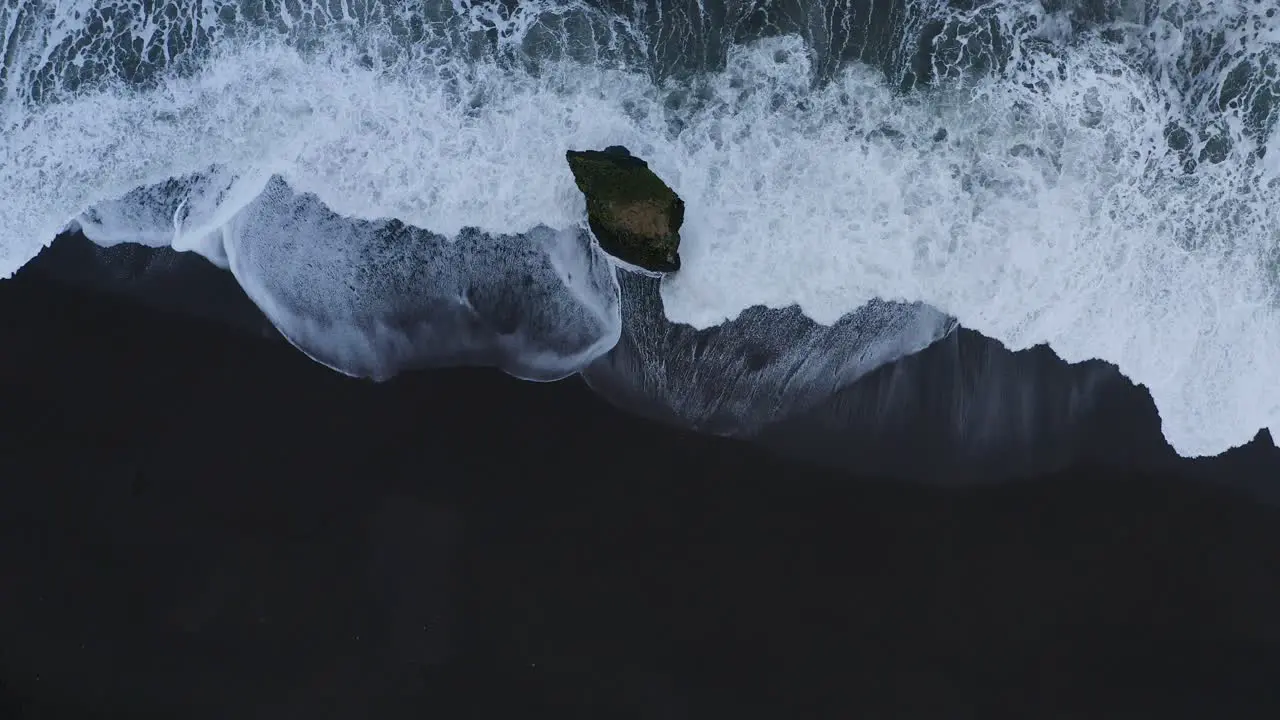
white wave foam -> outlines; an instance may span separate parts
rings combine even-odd
[[[151,91],[100,86],[46,105],[7,100],[0,184],[10,190],[0,205],[0,274],[11,274],[70,220],[93,204],[216,165],[237,176],[278,176],[344,216],[371,220],[390,217],[449,236],[470,225],[501,235],[540,226],[580,227],[584,205],[563,162],[564,149],[623,144],[642,157],[686,200],[682,271],[662,287],[668,317],[702,328],[734,317],[748,305],[798,306],[824,324],[874,298],[925,302],[1015,349],[1046,342],[1070,362],[1102,357],[1153,392],[1168,440],[1184,455],[1210,454],[1247,441],[1262,426],[1280,436],[1280,388],[1272,380],[1280,351],[1280,314],[1275,265],[1280,229],[1280,134],[1229,111],[1222,122],[1231,146],[1187,173],[1187,155],[1217,152],[1200,134],[1187,152],[1171,148],[1165,132],[1172,123],[1186,124],[1225,91],[1233,65],[1210,68],[1217,96],[1185,82],[1175,61],[1157,74],[1138,72],[1134,52],[1167,59],[1183,51],[1168,32],[1149,42],[1136,32],[1127,46],[1094,39],[1066,40],[1008,29],[1017,48],[1006,74],[903,97],[867,68],[851,67],[817,90],[811,82],[809,48],[797,38],[776,38],[733,50],[728,68],[684,85],[656,86],[641,74],[564,62],[541,63],[534,72],[438,48],[386,68],[366,61],[343,40],[303,56],[282,41],[224,42],[195,75],[169,78]],[[1267,42],[1278,21],[1243,3],[1233,16],[1259,21],[1227,34],[1240,49]]]
[[[664,319],[658,280],[632,273],[619,277],[623,292],[623,329],[617,347],[581,371],[591,389],[623,408],[681,426],[725,436],[756,436],[767,427],[777,425],[819,406],[875,369],[927,347],[955,330],[955,321],[929,306],[875,302],[843,315],[837,323],[823,327],[804,317],[794,306],[781,311],[754,307],[720,326],[699,330]]]
[[[620,331],[619,289],[611,266],[585,233],[538,227],[523,236],[496,237],[472,231],[450,239],[395,222],[356,221],[337,215],[309,195],[298,195],[277,178],[222,231],[231,270],[247,293],[296,347],[323,364],[348,374],[381,380],[413,368],[465,365],[493,365],[522,380],[555,380],[573,374],[615,345]]]

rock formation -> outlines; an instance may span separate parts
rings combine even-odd
[[[646,161],[635,157],[623,146],[611,146],[602,151],[567,151],[566,156],[577,185],[586,197],[589,226],[604,251],[624,262],[647,271],[661,273],[679,270],[679,231],[684,215],[684,202],[647,165]]]

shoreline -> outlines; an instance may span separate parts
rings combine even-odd
[[[1147,391],[1121,375],[1112,365],[1098,360],[1071,366],[1044,346],[1016,353],[963,326],[923,350],[884,365],[810,409],[772,425],[750,440],[783,456],[835,469],[945,487],[1020,481],[1084,464],[1122,471],[1171,472],[1228,488],[1280,506],[1280,452],[1264,429],[1249,443],[1217,456],[1193,459],[1178,457],[1160,434],[1158,414]],[[39,284],[46,282],[139,303],[180,324],[185,319],[288,345],[228,273],[193,254],[126,245],[101,249],[77,233],[60,236],[14,280]],[[630,413],[679,427],[681,422],[657,402],[623,386],[615,390],[599,389],[600,398]],[[608,384],[619,371],[638,364],[637,349],[625,331],[617,349],[589,371]],[[631,310],[644,313],[657,300],[651,279],[630,279],[623,292],[639,294]],[[645,317],[636,322],[647,336],[671,336],[670,321]],[[671,348],[682,352],[691,341],[686,337]],[[581,375],[567,381],[582,384]]]

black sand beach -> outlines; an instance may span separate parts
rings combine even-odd
[[[0,344],[0,717],[156,720],[563,720],[1280,718],[1280,453],[1268,432],[1280,416],[1280,252],[1280,1],[692,0],[470,0],[460,2],[5,0],[0,14],[0,272]],[[1191,453],[1248,443],[1212,459],[1179,458],[1165,438]]]
[[[1280,670],[1280,508],[1183,473],[1137,474],[1107,467],[1085,467],[1011,484],[939,489],[836,472],[784,460],[742,443],[676,432],[611,409],[576,380],[534,385],[483,370],[419,373],[379,385],[339,377],[275,340],[27,276],[0,285],[2,408],[0,412],[0,679],[9,717],[297,718],[1100,717],[1276,717],[1280,703],[1274,680]]]

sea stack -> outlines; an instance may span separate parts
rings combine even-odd
[[[567,151],[566,157],[578,187],[586,197],[589,226],[604,251],[621,261],[647,271],[659,273],[673,272],[679,269],[679,232],[684,216],[684,202],[647,165],[645,161],[632,155],[625,147],[611,146],[602,151]]]

